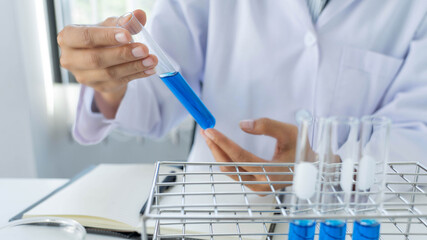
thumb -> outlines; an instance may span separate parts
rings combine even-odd
[[[262,118],[254,120],[244,120],[239,123],[241,129],[246,132],[250,134],[259,135],[265,135],[270,136],[278,140],[278,142],[287,142],[292,139],[296,139],[298,131],[296,126],[275,120],[267,118]]]
[[[138,19],[141,24],[145,26],[146,22],[146,13],[142,10],[140,9],[136,9],[138,10],[134,10],[133,12],[136,18]]]
[[[108,27],[116,27],[118,22],[119,17],[109,17],[102,22],[97,25]],[[145,25],[146,21],[146,13],[143,11],[139,9],[138,9],[134,11],[133,12],[134,15],[142,25]],[[125,15],[127,16],[126,13]],[[130,14],[129,16],[131,16]]]

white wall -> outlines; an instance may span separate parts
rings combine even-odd
[[[160,160],[185,160],[187,156],[191,137],[191,126],[187,123],[185,127],[176,131],[174,140],[169,137],[159,141],[152,141],[140,138],[122,136],[118,134],[95,146],[80,146],[71,139],[70,131],[78,90],[78,86],[51,85],[50,72],[46,70],[45,63],[49,61],[42,57],[50,54],[43,47],[45,43],[39,41],[39,33],[47,35],[46,30],[40,29],[37,25],[37,9],[43,6],[43,0],[21,0],[19,1],[0,1],[0,22],[2,31],[0,41],[0,73],[2,78],[0,88],[0,108],[2,112],[0,119],[0,177],[70,177],[90,165],[105,162],[154,162]],[[52,86],[52,99],[46,97],[50,90]],[[53,111],[49,111],[49,103],[53,103]]]
[[[0,176],[5,177],[28,177],[35,176],[36,171],[34,160],[33,147],[31,131],[29,101],[26,85],[26,81],[24,69],[22,63],[22,55],[17,28],[16,16],[14,13],[14,1],[0,1],[0,28],[2,32],[0,40],[0,74],[1,78],[0,83],[0,107],[1,111],[0,124]]]

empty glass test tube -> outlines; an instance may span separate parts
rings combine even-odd
[[[378,209],[382,206],[385,183],[385,168],[388,161],[389,147],[389,136],[391,120],[385,117],[366,116],[361,119],[361,126],[359,152],[360,157],[357,168],[357,173],[356,194],[354,206],[354,211],[359,215],[378,214]],[[372,240],[379,239],[380,235],[380,222],[376,219],[362,219],[355,221],[353,229],[353,240]]]
[[[118,18],[118,26],[128,30],[131,34],[134,42],[139,42],[145,44],[148,48],[150,52],[157,56],[158,60],[158,64],[156,68],[157,75],[158,75],[170,90],[193,117],[198,124],[204,129],[215,127],[215,119],[210,112],[195,93],[177,69],[173,65],[167,56],[157,43],[153,39],[149,33],[134,15],[133,13],[128,13]]]
[[[337,217],[336,219],[330,219],[320,222],[319,240],[344,240],[346,236],[346,221],[338,218],[340,215],[344,217],[350,201],[355,176],[354,165],[358,158],[358,143],[357,139],[358,135],[359,123],[358,119],[351,117],[332,117],[327,120],[322,140],[319,147],[319,155],[324,156],[323,167],[320,176],[320,190],[319,213],[325,215],[333,215]]]
[[[295,161],[295,166],[293,184],[293,195],[290,210],[291,215],[296,216],[301,216],[315,214],[316,206],[318,202],[318,185],[319,169],[321,169],[321,165],[322,159],[316,154],[316,145],[318,141],[324,121],[325,119],[315,120],[306,112],[297,114],[297,120],[299,124],[298,138],[297,143]],[[289,229],[289,240],[309,240],[314,239],[315,234],[316,220],[301,218],[301,220],[295,220],[291,221]]]

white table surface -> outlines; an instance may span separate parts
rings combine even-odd
[[[0,226],[7,224],[10,218],[11,218],[29,206],[68,181],[68,179],[14,179],[8,178],[10,179],[0,179]],[[88,234],[86,238],[88,240],[109,240],[118,239],[122,240],[123,238],[112,237],[93,234]]]
[[[0,226],[8,223],[8,220],[17,214],[55,189],[68,181],[68,179],[21,179],[0,179]],[[86,238],[88,240],[122,240],[123,238],[112,237],[93,234],[88,234]],[[279,226],[275,228],[281,229],[281,232],[287,232],[285,229],[289,226]],[[417,231],[427,233],[427,229],[423,227]],[[419,236],[412,239],[425,239],[425,236]],[[425,202],[425,195],[424,197],[416,202]],[[422,211],[427,211],[427,207],[422,207]],[[396,239],[391,236],[388,236],[389,239]],[[384,227],[394,227],[389,225]],[[402,239],[400,235],[397,239]]]

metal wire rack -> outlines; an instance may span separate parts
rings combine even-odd
[[[365,212],[347,211],[342,214],[316,212],[314,202],[310,207],[313,211],[297,216],[290,213],[291,199],[293,193],[286,186],[291,185],[294,164],[272,163],[265,164],[253,163],[200,163],[178,162],[158,162],[146,211],[143,219],[144,223],[142,239],[157,239],[288,239],[288,226],[291,221],[299,219],[314,219],[318,223],[326,219],[347,219],[347,239],[351,239],[353,222],[359,219],[378,219],[381,223],[381,239],[427,239],[427,168],[416,162],[397,162],[388,164],[383,202],[379,205],[375,205],[374,211]],[[247,186],[262,186],[263,191],[252,192]],[[264,176],[262,181],[253,179],[254,175]],[[172,176],[173,181],[163,181],[168,176]],[[319,226],[317,226],[316,239],[318,236]],[[224,173],[220,169],[230,171]]]

